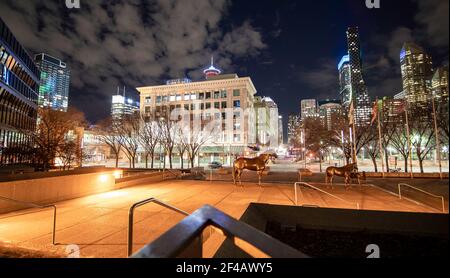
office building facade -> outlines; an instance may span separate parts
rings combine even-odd
[[[29,162],[32,155],[26,154],[28,147],[32,146],[31,139],[25,134],[35,131],[37,116],[37,105],[39,86],[39,80],[40,72],[33,59],[20,44],[2,19],[0,19],[0,165]]]
[[[436,100],[438,102],[447,101],[448,103],[449,89],[448,77],[449,75],[449,67],[447,66],[442,66],[444,67],[439,67],[435,72],[431,81],[432,90],[433,96]]]
[[[70,80],[70,70],[64,62],[47,54],[42,53],[35,56],[35,62],[41,72],[40,79],[41,83],[39,91],[39,96],[38,103],[39,107],[48,108],[59,111],[67,112],[69,100]]]
[[[432,59],[430,55],[428,55],[422,47],[414,43],[405,43],[401,51],[400,55],[401,71],[403,83],[403,87],[408,105],[413,106],[426,106],[429,100],[431,93],[431,80],[433,72],[432,67]]]
[[[347,109],[349,108],[352,100],[352,96],[351,71],[350,60],[349,55],[345,55],[341,60],[338,66],[339,76],[340,94],[341,102],[344,108]]]
[[[141,101],[141,112],[147,120],[169,117],[174,110],[179,109],[190,115],[191,119],[198,118],[191,115],[200,115],[203,123],[212,119],[222,122],[221,131],[211,137],[200,152],[212,161],[221,157],[226,153],[227,157],[224,162],[230,164],[231,158],[236,155],[247,155],[248,146],[256,144],[256,119],[254,105],[257,91],[250,77],[239,77],[235,74],[222,75],[211,73],[212,69],[205,70],[206,81],[183,83],[171,85],[153,86],[137,88]]]
[[[306,99],[301,101],[301,120],[304,120],[308,118],[314,118],[318,117],[317,100],[313,99]]]
[[[126,98],[125,95],[117,94],[112,97],[111,115],[113,120],[116,121],[120,121],[124,119],[124,117],[132,115],[135,113],[140,111],[140,106],[139,102],[135,101],[134,100],[130,98]]]
[[[343,109],[342,105],[338,102],[331,102],[326,101],[328,102],[323,102],[319,107],[319,112],[320,118],[324,127],[328,130],[332,130],[338,125],[340,120],[342,119],[341,114],[342,116]]]
[[[288,143],[289,145],[293,145],[296,142],[298,134],[299,129],[301,125],[301,116],[294,114],[290,114],[288,120]]]
[[[369,125],[370,123],[372,110],[370,97],[365,83],[363,78],[362,63],[362,59],[360,42],[359,27],[350,27],[347,31],[348,54],[349,58],[350,67],[351,93],[351,100],[354,104],[355,114],[355,119],[356,125],[361,126]]]
[[[254,106],[255,111],[256,115],[256,123],[257,143],[266,146],[278,147],[282,142],[280,142],[279,131],[279,114],[278,105],[269,97],[255,97]]]

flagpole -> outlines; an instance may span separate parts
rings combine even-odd
[[[405,109],[406,121],[407,137],[409,152],[410,167],[410,171],[411,179],[415,178],[414,177],[413,171],[412,156],[412,148],[410,132],[409,123],[409,118],[407,108],[407,103]]]
[[[435,99],[433,95],[432,98],[432,104],[434,120],[435,133],[436,145],[436,153],[439,163],[439,167],[440,179],[443,179],[442,166],[441,156],[440,149],[441,151],[440,142],[438,129],[437,120],[437,116],[436,112]]]
[[[384,179],[385,177],[385,171],[384,158],[385,160],[384,154],[382,140],[382,134],[380,118],[380,112],[378,108],[378,100],[376,101],[377,109],[378,126],[379,140],[379,145],[381,157],[382,167],[382,175]]]

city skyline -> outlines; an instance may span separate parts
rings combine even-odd
[[[235,72],[242,76],[250,76],[254,80],[259,96],[270,96],[280,105],[280,115],[286,116],[298,110],[298,104],[291,101],[294,96],[297,100],[312,98],[316,99],[335,98],[339,97],[339,73],[335,67],[346,52],[346,29],[350,26],[359,26],[362,41],[364,73],[370,96],[393,96],[402,90],[399,55],[403,42],[414,41],[423,46],[432,57],[436,67],[448,61],[448,29],[441,25],[432,24],[448,17],[447,13],[429,16],[449,4],[445,1],[432,1],[434,5],[427,5],[426,1],[405,1],[384,4],[381,10],[368,10],[363,1],[344,1],[340,3],[333,1],[302,5],[294,1],[279,3],[263,0],[257,7],[244,3],[218,1],[213,5],[206,1],[200,1],[168,7],[157,1],[142,1],[155,4],[159,8],[157,12],[142,4],[142,13],[132,20],[128,15],[135,15],[141,6],[122,1],[108,7],[101,3],[83,3],[86,8],[74,11],[66,9],[61,1],[35,1],[30,5],[25,6],[23,1],[7,1],[3,4],[0,15],[30,52],[46,52],[67,62],[72,70],[71,105],[83,108],[89,121],[93,123],[109,115],[111,97],[117,85],[126,85],[128,89],[150,84],[159,84],[169,79],[187,77],[197,80],[202,78],[204,68],[213,54],[218,67],[225,73]],[[148,39],[138,43],[137,38],[154,32],[153,25],[139,18],[145,15],[158,19],[158,15],[168,13],[172,9],[173,15],[167,18],[168,27],[186,25],[176,33],[185,33],[188,37],[179,41],[193,43],[191,51],[183,46],[178,51],[187,51],[185,56],[177,52],[177,44],[166,37],[155,37],[164,46],[165,52]],[[209,10],[213,13],[201,17],[196,24],[193,19],[178,20],[175,15],[182,7],[184,12],[197,8]],[[325,21],[317,24],[313,30],[295,28],[319,12],[324,15]],[[377,23],[375,18],[397,12],[402,13],[385,23]],[[317,11],[307,16],[295,16],[302,10]],[[106,12],[121,16],[122,20],[112,21]],[[105,23],[112,23],[108,30],[102,32],[98,29]],[[72,51],[77,42],[81,46],[76,55]],[[94,16],[99,17],[99,23],[88,22]],[[133,51],[136,55],[124,55],[127,49]],[[134,34],[136,38],[126,36],[125,31]],[[62,26],[52,30],[51,23]],[[291,42],[288,47],[282,42],[287,40]],[[43,16],[38,20],[37,15],[39,10]],[[122,65],[127,65],[127,72],[123,71]],[[343,18],[336,24],[336,16]],[[42,4],[48,9],[41,12]],[[250,13],[250,9],[255,9],[256,13]],[[105,49],[94,49],[100,45]],[[36,24],[40,19],[41,27]],[[308,37],[308,44],[303,42]]]

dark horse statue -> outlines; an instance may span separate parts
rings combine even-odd
[[[241,157],[237,159],[234,163],[233,168],[233,179],[235,186],[238,179],[241,186],[242,184],[241,177],[244,170],[254,171],[258,172],[259,182],[260,187],[261,185],[261,181],[263,173],[266,169],[266,166],[269,160],[273,158],[279,158],[275,153],[266,153],[259,156],[255,158],[247,158]]]
[[[351,184],[351,181],[352,173],[356,173],[358,172],[358,168],[356,163],[352,163],[354,164],[350,164],[343,167],[331,167],[327,168],[326,173],[326,184],[331,184],[331,189],[333,186],[333,180],[335,176],[341,177],[345,178],[345,182],[346,186]]]

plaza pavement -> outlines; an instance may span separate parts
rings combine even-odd
[[[292,184],[266,184],[261,188],[253,183],[244,184],[244,187],[237,187],[229,182],[183,181],[166,181],[166,182],[144,185],[57,203],[58,212],[57,219],[56,246],[51,245],[52,211],[31,209],[8,214],[0,215],[0,242],[10,246],[42,251],[59,256],[66,256],[66,246],[75,244],[79,246],[81,257],[114,258],[127,257],[127,236],[128,210],[133,203],[153,197],[191,213],[206,204],[212,205],[235,218],[239,219],[252,202],[283,205],[294,205],[294,189]],[[355,187],[351,190],[346,190],[340,185],[331,190],[316,184],[317,186],[351,202],[359,202],[362,209],[422,212],[436,212],[438,211],[404,200],[399,200],[396,196],[371,186]],[[134,251],[151,242],[183,219],[183,216],[154,204],[150,204],[136,210],[134,226]],[[345,208],[354,209],[354,204],[342,202],[311,189],[303,188],[299,194],[299,205],[316,205],[322,207]],[[224,239],[214,234],[205,244],[204,256],[212,258]]]

